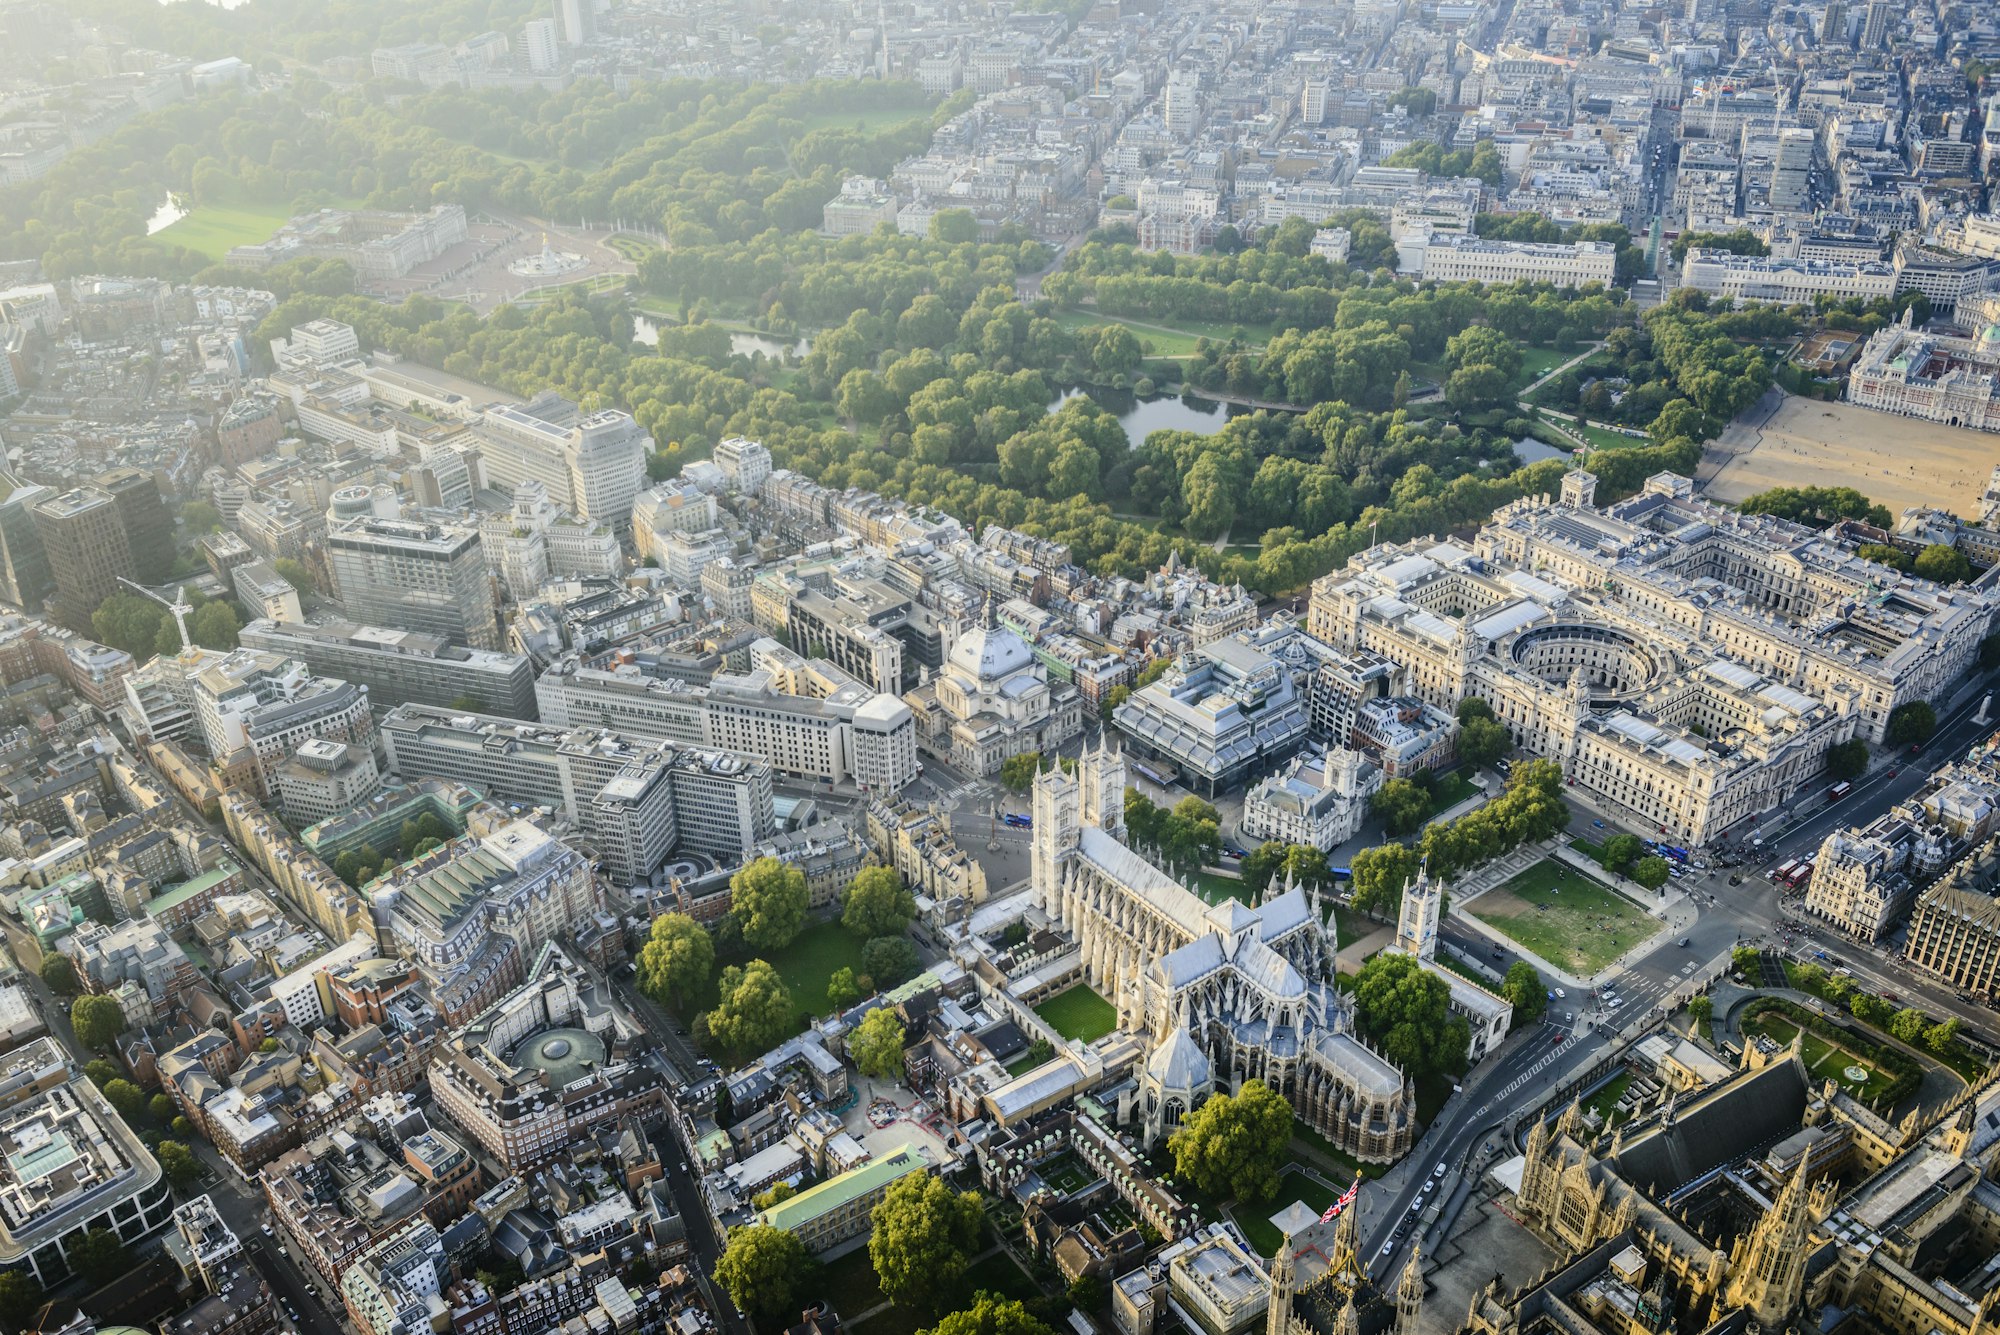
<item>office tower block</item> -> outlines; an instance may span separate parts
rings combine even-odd
[[[1866,8],[1860,43],[1861,51],[1880,51],[1887,45],[1888,31],[1893,12],[1887,0],[1871,0]]]
[[[571,425],[531,411],[526,407],[505,406],[486,410],[477,429],[487,486],[510,491],[527,481],[541,481],[551,498],[580,518],[609,525],[622,533],[630,528],[633,506],[646,481],[646,456],[651,437],[626,413],[608,410],[592,414]]]
[[[596,38],[596,17],[594,0],[557,0],[556,9],[561,22],[564,43],[570,46],[582,46],[591,44]]]
[[[82,486],[35,502],[33,513],[50,568],[54,591],[49,608],[59,622],[86,635],[92,633],[91,616],[99,604],[119,590],[118,577],[134,577],[135,569],[123,518],[116,498],[97,487]]]
[[[492,592],[478,530],[473,527],[359,516],[331,526],[325,547],[338,597],[349,616],[356,622],[420,631],[475,648],[496,649],[500,646]]]
[[[54,587],[50,567],[33,511],[34,505],[40,500],[54,495],[52,489],[36,484],[20,484],[0,502],[0,600],[27,610],[37,609]]]
[[[141,582],[154,583],[169,577],[175,562],[174,519],[163,498],[153,475],[148,471],[127,467],[110,470],[96,477],[94,484],[111,495],[116,502],[124,526],[134,569],[142,574]]]

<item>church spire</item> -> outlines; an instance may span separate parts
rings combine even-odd
[[[1267,1310],[1266,1335],[1288,1335],[1295,1282],[1295,1251],[1292,1237],[1287,1232],[1272,1262],[1271,1294]]]
[[[1394,1335],[1415,1335],[1425,1289],[1421,1266],[1421,1242],[1413,1244],[1410,1256],[1397,1287]]]

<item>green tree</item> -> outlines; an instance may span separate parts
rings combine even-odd
[[[894,1181],[874,1210],[868,1250],[882,1293],[896,1303],[931,1312],[940,1299],[953,1292],[981,1241],[985,1217],[977,1194],[955,1192],[939,1178],[919,1171]]]
[[[234,608],[230,603],[218,600],[205,603],[189,617],[189,633],[194,642],[210,650],[225,651],[238,647],[240,623]]]
[[[1618,833],[1604,841],[1602,863],[1607,869],[1620,874],[1626,874],[1646,853],[1644,841],[1630,833]]]
[[[1694,996],[1688,1001],[1688,1008],[1691,1018],[1700,1024],[1705,1025],[1711,1020],[1713,1011],[1713,999],[1705,993]]]
[[[714,965],[714,942],[709,932],[685,913],[666,913],[653,920],[637,961],[637,980],[641,991],[659,1003],[679,1008],[686,1007],[706,986]]]
[[[901,934],[916,913],[915,898],[904,883],[901,875],[892,867],[863,868],[848,885],[842,912],[842,925],[850,932],[862,938]]]
[[[303,593],[309,593],[316,590],[316,583],[307,567],[301,562],[293,558],[281,557],[273,563],[275,571],[296,589]]]
[[[802,1241],[794,1233],[770,1226],[753,1224],[731,1228],[725,1249],[715,1265],[713,1277],[740,1312],[767,1328],[774,1322],[780,1326],[796,1313],[795,1295],[805,1278],[810,1258]]]
[[[1420,858],[1416,851],[1400,843],[1390,843],[1357,851],[1350,861],[1352,893],[1351,902],[1356,909],[1390,917],[1398,911],[1404,887],[1416,877],[1420,868]]]
[[[1457,740],[1457,751],[1460,759],[1474,768],[1489,766],[1503,756],[1511,746],[1511,737],[1505,726],[1492,719],[1474,719],[1461,724]]]
[[[1032,1066],[1040,1066],[1053,1059],[1055,1052],[1054,1045],[1048,1038],[1039,1036],[1026,1048],[1026,1057]]]
[[[1021,793],[1028,791],[1042,762],[1042,755],[1038,750],[1010,756],[1003,760],[999,775],[1002,785],[1010,791]]]
[[[1104,1300],[1104,1290],[1102,1282],[1097,1276],[1085,1273],[1081,1275],[1070,1285],[1066,1295],[1072,1306],[1087,1313],[1096,1312],[1102,1307]]]
[[[1111,722],[1117,708],[1130,698],[1132,688],[1125,684],[1119,684],[1107,691],[1101,700],[1099,710],[1101,720],[1106,723]],[[1995,665],[2000,665],[2000,636],[1995,636],[1996,654]]]
[[[171,629],[171,622],[162,606],[135,593],[118,592],[105,599],[91,615],[92,630],[96,639],[105,644],[125,651],[141,662],[151,657],[164,623]]]
[[[43,958],[40,975],[46,986],[59,997],[73,997],[80,991],[80,984],[74,965],[68,957],[58,952],[51,952]]]
[[[149,1114],[154,1121],[163,1125],[169,1123],[175,1115],[175,1104],[167,1094],[155,1094],[148,1100],[147,1107]]]
[[[1428,790],[1406,778],[1388,780],[1369,800],[1370,813],[1382,822],[1385,832],[1393,837],[1401,837],[1416,833],[1430,818],[1433,811],[1433,800]]]
[[[1922,549],[1913,560],[1912,569],[1916,575],[1940,584],[1953,584],[1965,582],[1971,578],[1973,568],[1965,555],[1954,547],[1943,544],[1932,544]]]
[[[792,1198],[797,1192],[795,1187],[789,1182],[779,1181],[766,1190],[753,1195],[751,1204],[760,1210],[765,1210]]]
[[[1517,1027],[1538,1020],[1545,1011],[1547,1002],[1547,989],[1538,972],[1526,961],[1518,960],[1508,968],[1500,992],[1513,1006],[1513,1024]]]
[[[200,1180],[203,1170],[199,1159],[185,1144],[172,1140],[162,1140],[155,1149],[154,1153],[169,1184],[178,1190],[185,1190]]]
[[[771,857],[761,857],[739,870],[731,877],[731,911],[738,920],[744,942],[755,948],[777,950],[789,944],[803,927],[810,895],[804,871]]]
[[[1426,971],[1408,955],[1384,952],[1366,962],[1356,977],[1354,993],[1356,1025],[1392,1062],[1414,1077],[1457,1071],[1463,1064],[1470,1039],[1465,1020],[1451,1013],[1449,988],[1440,977]]]
[[[71,1026],[78,1042],[95,1051],[106,1051],[127,1026],[119,1004],[109,996],[85,995],[76,998],[72,1005]]]
[[[146,1096],[136,1084],[122,1078],[109,1081],[102,1090],[106,1099],[128,1123],[136,1121],[145,1108]]]
[[[84,1074],[100,1092],[113,1080],[119,1078],[119,1068],[107,1059],[100,1057],[85,1063]]]
[[[1867,769],[1869,754],[1866,743],[1857,737],[1828,748],[1826,758],[1829,776],[1837,781],[1850,780],[1860,777]]]
[[[842,1010],[860,1000],[863,994],[857,983],[853,968],[842,966],[834,971],[829,981],[827,992],[828,1003],[834,1010]]]
[[[1961,1024],[1959,1018],[1954,1016],[1946,1018],[1924,1030],[1924,1044],[1929,1051],[1936,1055],[1942,1055],[1950,1050],[1957,1038]]]
[[[896,1009],[885,1005],[869,1011],[848,1041],[851,1056],[862,1073],[876,1078],[900,1081],[904,1075],[905,1027]]]
[[[762,1051],[779,1042],[793,1030],[795,1015],[790,995],[775,969],[765,960],[753,959],[743,966],[727,966],[721,975],[717,1005],[705,1015],[709,1035],[726,1051],[738,1057]]]
[[[66,1255],[71,1268],[92,1288],[100,1287],[126,1275],[132,1265],[129,1251],[112,1230],[98,1225],[66,1245]]]
[[[932,240],[952,244],[970,244],[979,242],[979,222],[968,209],[943,209],[934,214],[929,223],[929,235]]]
[[[1483,697],[1475,695],[1461,698],[1456,710],[1456,719],[1462,725],[1475,719],[1492,720],[1496,717],[1489,702]]]
[[[12,1331],[26,1330],[45,1301],[44,1291],[32,1275],[22,1269],[0,1270],[0,1325]]]
[[[913,943],[903,936],[884,935],[869,939],[862,948],[862,964],[868,974],[879,987],[891,987],[915,975],[921,967],[921,960]]]
[[[1237,1094],[1215,1093],[1185,1118],[1167,1142],[1177,1173],[1208,1195],[1255,1203],[1269,1201],[1277,1191],[1280,1170],[1287,1161],[1294,1117],[1290,1105],[1261,1080],[1250,1080]]]
[[[1919,700],[1898,705],[1890,714],[1886,727],[1886,741],[1891,745],[1919,744],[1928,739],[1936,728],[1936,714],[1931,705]]]
[[[1915,1044],[1920,1043],[1930,1023],[1927,1017],[1920,1011],[1907,1007],[1896,1011],[1889,1021],[1888,1030],[1896,1038],[1906,1043]]]
[[[1664,857],[1653,855],[1641,859],[1633,866],[1630,874],[1632,879],[1647,890],[1658,891],[1671,877],[1671,867]]]
[[[1056,1335],[1052,1329],[1028,1310],[1021,1301],[988,1291],[980,1291],[970,1306],[940,1318],[936,1326],[920,1335]]]

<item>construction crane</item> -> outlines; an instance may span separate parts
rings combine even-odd
[[[174,599],[170,601],[148,588],[120,575],[117,581],[135,592],[163,606],[173,615],[178,630],[182,654],[186,653],[192,646],[187,624],[187,615],[195,609],[184,598],[184,585],[176,585]]]

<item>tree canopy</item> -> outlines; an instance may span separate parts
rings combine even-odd
[[[795,1297],[807,1276],[809,1256],[803,1242],[793,1232],[765,1225],[752,1224],[731,1228],[725,1248],[714,1267],[713,1277],[740,1311],[761,1324],[796,1317]]]
[[[717,1004],[705,1016],[707,1032],[726,1051],[738,1057],[762,1051],[784,1039],[794,1028],[795,1014],[790,994],[774,968],[765,960],[753,959],[744,965],[726,967],[721,974]]]
[[[934,1311],[941,1300],[953,1294],[973,1255],[979,1250],[986,1219],[978,1195],[953,1191],[943,1180],[925,1172],[910,1173],[892,1183],[873,1213],[868,1253],[884,1296],[921,1311]]]
[[[125,1017],[117,1001],[109,996],[85,995],[76,998],[72,1005],[70,1017],[72,1029],[78,1041],[88,1048],[101,1052],[107,1050],[126,1027]]]
[[[863,868],[850,882],[844,900],[841,921],[846,929],[858,936],[869,937],[901,934],[916,913],[914,897],[897,871],[890,867]]]
[[[1234,1198],[1252,1204],[1269,1201],[1277,1191],[1280,1170],[1288,1160],[1294,1113],[1289,1103],[1260,1080],[1250,1080],[1235,1094],[1215,1093],[1187,1116],[1167,1141],[1177,1173],[1211,1196]]]
[[[1456,1071],[1463,1066],[1469,1043],[1467,1021],[1451,1012],[1449,986],[1440,978],[1422,968],[1411,956],[1385,951],[1364,964],[1354,983],[1356,1026],[1406,1073],[1416,1077]]]
[[[715,952],[711,933],[684,913],[666,913],[653,920],[637,961],[637,980],[641,991],[658,1002],[678,1008],[687,1006],[706,986],[713,968]]]
[[[791,943],[804,925],[810,892],[802,869],[772,857],[759,857],[733,874],[730,881],[732,895],[730,912],[736,917],[744,942],[754,948],[777,950]]]
[[[870,1010],[848,1040],[849,1053],[861,1073],[875,1078],[900,1081],[904,1074],[905,1031],[902,1019],[895,1009],[887,1005]]]

